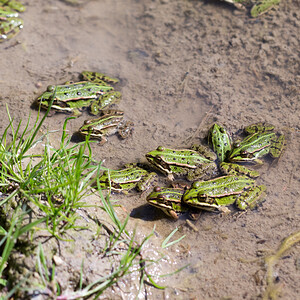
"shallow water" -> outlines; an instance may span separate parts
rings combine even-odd
[[[154,241],[145,251],[157,253],[162,240],[177,226],[186,237],[182,242],[167,250],[168,259],[163,261],[156,272],[166,273],[190,263],[186,269],[165,281],[169,288],[162,292],[148,287],[148,297],[154,299],[218,299],[222,298],[239,299],[257,299],[264,289],[262,267],[256,260],[258,251],[276,249],[283,238],[299,229],[299,128],[299,25],[300,15],[296,1],[288,0],[280,4],[279,8],[257,19],[252,19],[245,13],[218,1],[156,0],[152,1],[118,0],[91,1],[79,7],[67,5],[60,1],[27,1],[27,10],[22,16],[25,26],[17,37],[0,45],[1,57],[0,92],[2,115],[1,130],[9,124],[5,108],[6,103],[13,118],[27,120],[29,113],[34,116],[38,113],[30,107],[34,100],[50,84],[56,84],[76,78],[83,69],[99,71],[121,79],[121,83],[116,88],[122,92],[123,97],[118,107],[125,111],[125,117],[135,123],[134,135],[126,140],[120,140],[114,135],[104,146],[92,145],[95,158],[103,160],[106,167],[117,168],[128,162],[145,162],[144,154],[160,145],[177,148],[204,141],[207,131],[213,122],[219,122],[234,132],[251,123],[265,120],[288,134],[288,144],[284,154],[277,163],[267,162],[260,168],[261,176],[258,183],[267,184],[268,194],[262,206],[237,218],[210,213],[203,213],[200,219],[194,223],[198,231],[194,231],[182,220],[175,222],[169,220],[161,213],[145,204],[145,199],[134,193],[115,197],[122,200],[122,205],[131,216],[131,226],[137,223],[141,235],[148,233],[156,225]],[[296,261],[299,257],[299,245],[288,252],[276,269],[282,289],[283,299],[296,299],[300,291],[298,285],[300,274],[296,267]],[[57,114],[46,120],[43,130],[60,130],[67,115]],[[71,133],[76,131],[89,115],[84,115],[69,122],[68,127]],[[81,259],[72,256],[65,258],[70,267],[81,264]],[[58,144],[61,133],[52,133],[52,144]],[[130,286],[130,282],[124,282],[124,290]],[[120,298],[121,291],[115,291]]]

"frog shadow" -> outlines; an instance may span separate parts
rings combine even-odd
[[[85,138],[77,131],[78,132],[74,132],[71,137],[71,142],[78,143],[84,141]]]
[[[172,220],[172,219],[167,217],[165,213],[160,209],[146,203],[140,206],[133,209],[130,214],[130,217],[138,219],[141,219],[145,221],[155,221],[163,219],[167,219],[165,218]]]

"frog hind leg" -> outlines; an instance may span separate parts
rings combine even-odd
[[[286,143],[285,135],[284,134],[280,134],[279,136],[272,139],[269,153],[274,158],[279,158],[281,155],[285,147]]]
[[[120,138],[125,139],[127,138],[132,134],[133,130],[133,126],[134,126],[133,122],[129,121],[126,121],[125,123],[121,125],[118,129],[118,134]]]
[[[222,162],[219,167],[220,167],[221,172],[227,175],[246,175],[252,178],[255,178],[260,176],[259,172],[255,170],[251,170],[247,168],[244,166],[233,163],[228,163]]]
[[[263,198],[265,194],[266,188],[266,186],[262,185],[258,186],[257,186],[248,190],[239,197],[236,201],[236,205],[240,210],[244,210],[249,209],[247,208],[253,209],[260,203],[264,200]]]
[[[154,172],[152,172],[145,176],[137,183],[136,188],[139,191],[145,191],[151,187],[149,186],[151,186],[155,183],[157,178],[157,174]]]

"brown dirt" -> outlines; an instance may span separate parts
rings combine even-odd
[[[138,225],[140,236],[147,234],[156,223],[154,242],[145,250],[155,256],[162,241],[176,226],[180,226],[180,233],[187,235],[184,241],[164,252],[167,256],[155,272],[166,273],[188,264],[186,269],[162,282],[169,287],[164,292],[147,287],[149,299],[257,299],[265,289],[263,266],[256,260],[259,252],[266,250],[275,250],[283,238],[299,229],[299,171],[299,81],[299,31],[300,19],[299,0],[283,0],[278,8],[259,18],[253,19],[244,11],[240,11],[229,5],[217,1],[171,0],[107,0],[91,1],[79,7],[67,5],[59,1],[27,0],[27,11],[21,15],[26,26],[17,37],[0,45],[1,57],[0,93],[2,116],[1,131],[7,126],[8,120],[5,107],[7,103],[13,119],[26,121],[30,113],[34,116],[38,113],[30,108],[33,101],[50,84],[57,84],[76,77],[79,72],[86,69],[100,71],[121,79],[119,87],[124,97],[118,106],[135,125],[134,135],[123,142],[113,135],[104,146],[92,145],[95,158],[103,160],[106,167],[117,168],[128,162],[145,161],[144,154],[160,145],[175,147],[187,147],[196,142],[202,141],[212,123],[217,121],[235,132],[245,125],[260,121],[270,122],[288,134],[288,144],[284,154],[277,164],[267,163],[260,168],[261,176],[259,183],[266,184],[268,191],[266,200],[260,208],[236,218],[209,213],[204,213],[195,224],[197,232],[188,227],[184,220],[172,222],[150,206],[144,207],[145,199],[133,193],[129,196],[115,196],[132,216],[130,226]],[[279,263],[276,269],[279,282],[282,288],[281,299],[296,299],[300,292],[299,284],[300,274],[296,267],[299,260],[299,245],[291,249]],[[89,268],[100,264],[96,255],[91,258],[77,246],[82,242],[82,248],[90,247],[79,233],[73,251],[62,250],[65,264],[57,272],[65,275],[80,269],[82,258],[88,259]],[[61,113],[47,119],[43,129],[60,130],[66,116]],[[74,133],[88,115],[84,115],[69,122],[68,129]],[[129,288],[132,279],[121,284],[115,295],[122,297],[121,289],[133,292],[128,297],[134,298],[134,290]],[[52,133],[52,144],[58,145],[60,133]],[[64,286],[69,286],[65,279]]]

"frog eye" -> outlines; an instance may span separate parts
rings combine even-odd
[[[158,146],[157,149],[157,151],[164,151],[165,148],[162,146]]]
[[[194,188],[199,188],[200,187],[200,183],[201,182],[197,181],[193,183],[192,186]]]
[[[54,91],[55,87],[55,85],[50,85],[47,87],[47,91],[50,92]]]
[[[91,123],[91,120],[85,120],[84,123],[84,125],[87,125]]]
[[[155,192],[160,192],[161,190],[162,189],[158,186],[154,187],[154,189]]]
[[[163,195],[158,195],[157,198],[158,201],[164,202],[165,200],[165,196]]]

